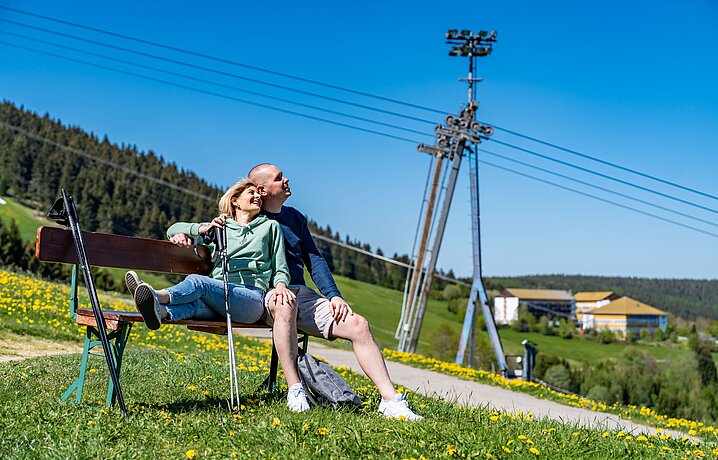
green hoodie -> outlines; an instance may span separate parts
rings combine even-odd
[[[230,218],[226,219],[228,262],[228,277],[230,283],[248,285],[258,287],[265,291],[281,282],[289,286],[289,274],[285,256],[284,239],[280,226],[276,221],[270,220],[264,215],[260,215],[246,225],[242,225]],[[189,223],[179,222],[172,225],[167,231],[168,238],[180,233],[186,234],[202,244],[202,238],[198,239],[200,226],[210,223]],[[217,258],[211,274],[213,278],[222,279],[221,259]]]

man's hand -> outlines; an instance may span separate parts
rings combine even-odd
[[[269,301],[275,303],[290,303],[296,301],[296,295],[283,283],[278,283],[270,294]]]
[[[169,241],[178,246],[183,247],[192,247],[193,243],[190,237],[183,233],[178,233],[170,238]]]
[[[334,296],[330,301],[332,309],[332,313],[335,321],[338,323],[341,321],[345,321],[347,316],[354,315],[353,311],[346,301],[340,296]]]

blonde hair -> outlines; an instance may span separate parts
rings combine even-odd
[[[219,212],[226,214],[232,218],[236,217],[233,204],[233,200],[243,193],[249,187],[256,187],[255,183],[247,178],[241,179],[226,191],[220,199],[218,204]]]

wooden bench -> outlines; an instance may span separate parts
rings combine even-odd
[[[91,265],[96,266],[178,274],[193,274],[209,275],[213,266],[209,249],[203,246],[197,246],[199,257],[190,249],[179,247],[167,241],[89,232],[83,232],[86,252]],[[37,229],[36,258],[41,261],[73,264],[69,304],[70,316],[77,324],[87,326],[79,375],[60,399],[65,401],[75,394],[75,403],[81,403],[87,365],[91,350],[101,344],[93,311],[89,308],[78,308],[78,278],[79,264],[71,232],[65,229],[44,226]],[[132,325],[144,321],[139,312],[103,310],[103,316],[108,333],[108,337],[119,375],[123,356]],[[217,334],[227,334],[226,320],[215,321],[184,320],[174,321],[163,320],[162,325],[182,325],[192,330]],[[263,384],[270,392],[276,388],[278,361],[276,350],[273,345],[270,366],[270,372]],[[106,406],[114,405],[116,393],[111,379],[108,385]],[[233,323],[233,328],[271,328],[263,323],[249,324]],[[308,338],[305,334],[302,339],[306,348]]]

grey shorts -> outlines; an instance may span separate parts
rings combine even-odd
[[[306,333],[312,336],[319,337],[330,340],[335,340],[330,335],[331,327],[334,320],[330,301],[306,286],[302,285],[290,285],[289,288],[297,296],[297,329]],[[273,325],[273,319],[268,307],[268,300],[273,290],[270,290],[265,297],[265,307],[267,313],[264,317],[264,321],[271,326]]]

